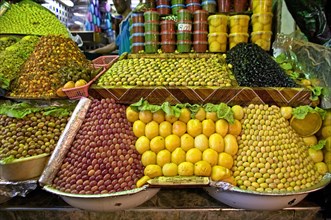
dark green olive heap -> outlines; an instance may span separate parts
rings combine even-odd
[[[39,40],[39,37],[33,36],[26,36],[19,41],[6,48],[4,51],[0,52],[0,87],[4,89],[9,89],[12,83],[19,75],[21,68],[24,63],[28,58],[33,51],[35,47]]]
[[[224,56],[215,54],[208,58],[172,58],[168,59],[156,58],[142,58],[124,59],[117,62],[104,74],[100,78],[97,83],[98,86],[142,86],[146,87],[151,86],[204,86],[227,87],[232,86],[232,79],[227,67]]]
[[[10,46],[20,40],[18,39],[20,38],[15,37],[11,37],[12,36],[8,37],[0,37],[0,53],[5,50],[5,48],[9,47]]]
[[[36,46],[34,51],[26,62],[21,70],[18,80],[15,82],[13,90],[10,95],[14,97],[26,98],[47,98],[56,97],[56,90],[62,86],[68,81],[76,81],[79,79],[90,80],[93,69],[91,63],[79,49],[75,42],[68,38],[58,35],[50,35],[41,37],[39,42]]]
[[[244,117],[241,121],[242,127],[241,135],[238,136],[238,152],[234,159],[233,174],[239,188],[255,191],[266,192],[278,192],[289,191],[287,192],[302,190],[320,182],[322,177],[316,169],[313,161],[308,153],[308,149],[305,145],[302,139],[292,128],[289,124],[288,120],[281,116],[280,108],[276,106],[260,105],[252,104],[244,108]]]
[[[0,115],[0,160],[7,158],[18,159],[37,155],[45,153],[51,153],[55,147],[58,140],[67,123],[69,116],[62,116],[58,117],[47,115],[46,117],[41,110],[41,112],[31,113],[22,118],[23,119],[11,117],[4,115]]]
[[[15,4],[11,4],[10,10],[9,8],[3,16],[0,16],[0,22],[1,26],[0,30],[0,34],[14,34],[33,35],[37,35],[60,34],[69,37],[69,34],[65,25],[61,23],[59,19],[51,12],[47,9],[40,5],[32,1],[26,0]]]
[[[97,194],[112,193],[135,188],[137,180],[143,176],[143,167],[140,154],[135,149],[134,143],[136,139],[131,128],[132,124],[126,119],[126,108],[124,105],[116,104],[113,99],[106,99],[98,100],[94,99],[78,132],[75,137],[67,154],[53,182],[54,187],[61,191],[77,194]]]

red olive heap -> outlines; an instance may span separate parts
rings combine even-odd
[[[101,100],[93,100],[82,125],[75,137],[73,142],[53,182],[54,187],[61,191],[77,194],[104,194],[133,189],[138,179],[142,177],[144,168],[141,162],[141,158],[134,146],[136,139],[131,128],[132,124],[126,120],[125,106],[118,104],[112,99],[103,99]]]

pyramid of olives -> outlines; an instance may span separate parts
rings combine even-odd
[[[269,192],[298,191],[312,186],[320,181],[322,176],[315,168],[313,160],[309,157],[308,148],[304,143],[302,138],[294,131],[287,120],[281,116],[280,108],[276,106],[250,104],[249,106],[244,108],[244,117],[241,121],[242,127],[242,133],[238,137],[238,152],[234,159],[234,165],[232,169],[238,188],[262,192]]]

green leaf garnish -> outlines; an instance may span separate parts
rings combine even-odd
[[[326,143],[326,140],[319,140],[319,142],[315,145],[310,147],[315,150],[319,150],[323,149]]]

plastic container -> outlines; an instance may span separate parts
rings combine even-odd
[[[188,31],[184,32],[186,31],[180,31],[182,32],[177,32],[177,41],[191,41],[192,39],[192,32]]]
[[[227,49],[228,35],[227,33],[210,33],[208,36],[209,52],[226,52]]]
[[[159,21],[160,14],[156,11],[145,11],[144,14],[144,18],[145,22],[155,21]]]
[[[232,33],[248,33],[249,22],[250,18],[248,15],[233,15],[229,17],[229,32]]]
[[[155,42],[155,43],[159,42],[159,38],[160,36],[159,32],[145,32],[144,35],[145,42]]]
[[[185,7],[185,5],[183,4],[174,4],[171,6],[171,10],[173,15],[177,15],[179,10],[182,9],[186,8]]]
[[[195,52],[202,53],[206,52],[208,48],[208,42],[206,41],[194,41],[193,44],[193,49]]]
[[[145,42],[144,46],[145,52],[146,53],[157,53],[159,47],[159,43],[151,42]]]
[[[209,31],[211,33],[227,33],[228,16],[226,15],[212,15],[208,17]]]
[[[194,12],[201,9],[201,4],[199,3],[188,3],[190,4],[186,4],[186,6],[187,10],[188,10],[193,13]]]
[[[107,69],[117,60],[119,56],[117,55],[104,55],[106,56],[101,56],[93,60],[92,61],[93,66],[97,69],[98,68],[103,67]]]
[[[208,38],[208,32],[206,31],[194,31],[193,34],[193,42],[207,42]]]
[[[212,0],[205,0],[207,1],[203,1],[201,4],[202,8],[203,9],[207,11],[212,14],[216,13],[217,9],[216,11],[216,1]]]
[[[178,10],[177,16],[177,20],[180,21],[187,21],[192,20],[192,14],[189,10],[185,9],[182,9]]]
[[[252,0],[251,3],[251,9],[253,13],[254,14],[267,13],[271,13],[272,11],[272,0]]]
[[[158,32],[159,30],[160,24],[157,22],[145,22],[144,24],[144,28],[145,32]]]
[[[178,22],[177,23],[177,31],[192,31],[192,21],[180,21]]]
[[[135,23],[144,23],[144,14],[142,13],[132,13],[131,17],[133,25]]]
[[[135,33],[131,35],[130,38],[130,42],[131,44],[138,43],[143,43],[145,42],[144,37],[144,33]]]
[[[176,32],[170,32],[164,31],[166,32],[161,32],[160,34],[161,38],[161,42],[176,42]]]
[[[193,22],[193,31],[207,31],[208,33],[209,28],[207,20],[206,22]]]
[[[248,10],[248,0],[234,0],[233,2],[234,12],[244,12]]]
[[[260,46],[263,49],[267,51],[271,50],[270,49],[271,43],[272,32],[270,31],[260,31],[258,32],[252,32],[251,35],[251,42],[256,44]]]
[[[192,45],[192,41],[178,41],[177,44],[177,51],[181,53],[187,53],[191,51]]]
[[[229,34],[229,47],[230,49],[238,44],[238,43],[245,42],[246,42],[247,44],[249,35],[245,33],[232,33],[234,34]]]
[[[193,21],[197,21],[195,22],[201,21],[206,22],[208,21],[208,17],[209,15],[208,11],[204,10],[198,10],[194,12],[193,13]]]
[[[131,52],[132,53],[134,54],[140,52],[138,51],[143,51],[144,49],[144,43],[136,43],[134,44],[133,44],[130,46]]]
[[[185,4],[185,0],[171,0],[171,5],[181,4]]]
[[[129,28],[130,34],[139,33],[144,33],[144,23],[133,23]]]
[[[167,53],[171,53],[175,52],[176,48],[176,42],[171,42],[172,41],[168,42],[161,42],[161,48],[162,52]]]
[[[264,13],[262,14],[253,14],[251,18],[252,30],[252,32],[265,31],[271,31],[272,29],[272,22],[273,14],[271,13]]]
[[[171,14],[171,6],[169,5],[158,5],[157,7],[156,5],[157,12],[161,15],[167,15]]]
[[[218,0],[217,2],[218,8],[218,12],[222,13],[226,12],[230,12],[231,6],[231,0]]]
[[[162,20],[160,23],[160,28],[161,32],[167,31],[170,32],[175,32],[176,30],[176,22],[173,20]]]

